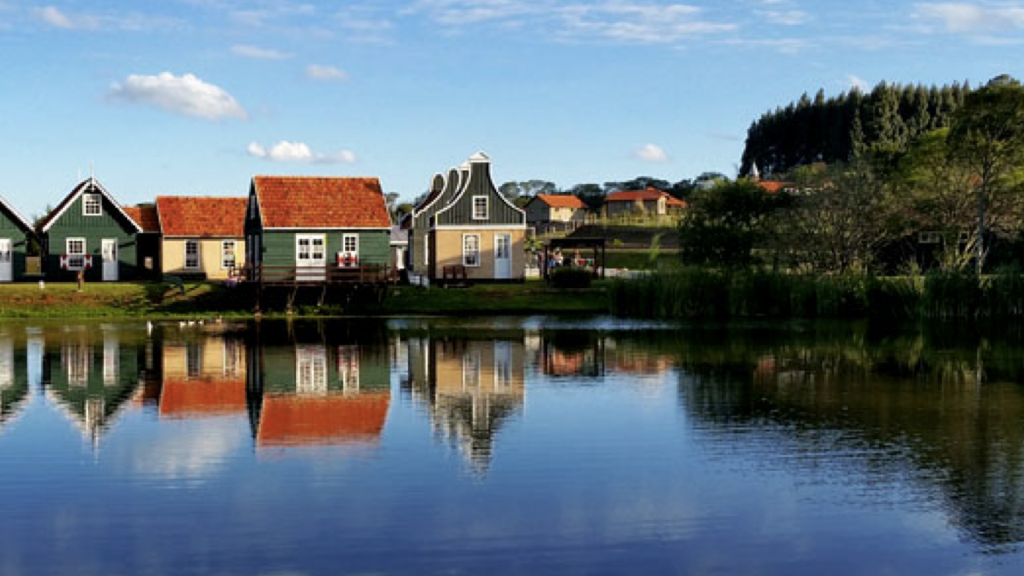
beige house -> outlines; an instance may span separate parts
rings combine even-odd
[[[164,275],[198,276],[213,280],[230,278],[244,266],[245,245],[244,238],[244,226],[247,198],[160,196],[156,201],[162,234],[160,263]]]
[[[489,157],[482,153],[477,153],[461,166],[433,178],[430,192],[407,220],[406,227],[410,229],[408,249],[408,262],[411,272],[430,281],[451,279],[456,274],[468,281],[522,281],[525,277],[525,255],[526,219],[525,212],[511,203],[499,193],[491,178]]]
[[[628,191],[617,191],[607,195],[603,209],[603,214],[607,217],[636,215],[655,216],[664,216],[681,213],[686,207],[685,202],[672,196],[665,192],[654,188],[648,188],[644,190]]]
[[[577,197],[569,194],[538,194],[524,206],[527,218],[527,222],[532,225],[556,222],[560,223],[581,222],[585,220],[587,205]]]

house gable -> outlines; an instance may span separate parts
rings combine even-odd
[[[140,225],[133,220],[107,190],[94,178],[90,178],[78,184],[53,211],[51,211],[40,225],[39,229],[42,234],[49,233],[52,228],[60,222],[65,225],[91,227],[106,226],[111,219],[116,222],[126,233],[131,234],[142,232]],[[99,215],[93,216],[84,215],[83,195],[87,194],[99,194],[101,198],[101,211]]]
[[[472,157],[466,166],[459,171],[466,176],[459,191],[446,207],[439,211],[435,217],[435,226],[505,226],[514,227],[525,226],[525,212],[508,201],[495,187],[490,174],[490,159],[481,152]],[[476,202],[486,202],[486,215],[482,218],[473,210]]]

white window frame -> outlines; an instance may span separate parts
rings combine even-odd
[[[359,235],[352,233],[346,233],[342,235],[342,252],[350,252],[357,255],[359,254]],[[349,249],[349,241],[352,241],[352,247]]]
[[[201,266],[201,246],[199,240],[185,240],[184,245],[184,255],[183,268],[189,270],[198,270]],[[195,263],[190,266],[189,259],[189,249],[190,245],[195,245]]]
[[[940,233],[936,231],[923,231],[918,233],[918,242],[921,244],[937,244],[941,243],[942,237]]]
[[[489,215],[489,198],[485,195],[476,195],[472,197],[472,220],[487,220]],[[478,207],[482,207],[482,214],[478,214]],[[478,204],[478,201],[482,201],[482,204]]]
[[[221,240],[221,270],[234,270],[237,266],[237,242],[234,240]],[[230,266],[226,257],[228,254],[228,247],[230,244]]]
[[[481,243],[481,234],[462,234],[462,262],[463,266],[476,268],[481,266]],[[474,250],[467,250],[467,241],[471,238],[475,239],[476,245]],[[475,262],[470,259],[470,255],[475,256]]]
[[[84,216],[102,216],[102,195],[98,193],[86,193],[82,195],[82,208]],[[89,207],[94,207],[96,211],[91,211]]]
[[[87,254],[87,247],[86,238],[82,237],[70,237],[65,239],[65,254],[67,257],[67,269],[75,271],[84,269],[85,264],[85,257]],[[73,243],[81,243],[81,250],[76,252],[71,251]]]

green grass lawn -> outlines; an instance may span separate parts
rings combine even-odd
[[[42,291],[36,283],[0,285],[0,318],[102,318],[183,317],[215,314],[227,317],[245,317],[254,315],[252,297],[214,282],[185,283],[182,287],[167,283],[87,283],[80,292],[75,283],[47,283]],[[446,315],[489,314],[602,313],[608,311],[606,283],[598,282],[588,289],[557,290],[538,280],[531,280],[523,283],[507,284],[480,284],[462,288],[423,288],[411,286],[392,286],[383,303],[361,303],[344,306],[329,302],[321,310],[307,304],[297,306],[298,313],[305,315],[327,315],[356,313],[390,315],[417,314]],[[279,306],[263,310],[269,316],[284,314],[283,308]]]
[[[652,269],[651,258],[651,251],[647,249],[613,249],[609,248],[606,253],[606,267],[611,268],[637,270]],[[680,257],[678,251],[661,249],[656,259],[657,267],[678,263]]]

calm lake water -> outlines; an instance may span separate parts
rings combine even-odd
[[[702,328],[540,318],[457,320],[370,320],[242,324],[0,324],[0,574],[334,575],[339,574],[914,574],[987,575],[1024,573],[1024,338],[983,338],[966,331],[883,333],[864,325],[734,325]]]

